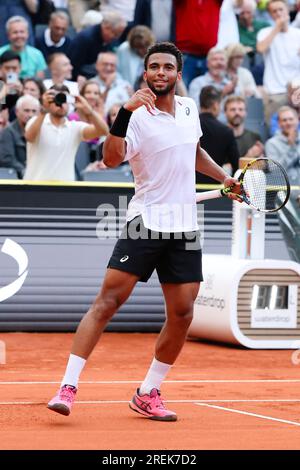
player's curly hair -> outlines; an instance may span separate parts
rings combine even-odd
[[[157,53],[166,53],[175,56],[177,63],[177,68],[178,72],[182,71],[183,65],[183,57],[181,52],[173,43],[169,42],[159,42],[149,47],[147,52],[144,58],[144,68],[146,71],[147,67],[149,58],[152,54]]]

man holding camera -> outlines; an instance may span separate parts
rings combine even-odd
[[[63,85],[54,85],[43,95],[42,99],[43,105],[38,116],[30,120],[26,126],[25,133],[25,137],[27,141],[27,167],[24,175],[24,179],[33,180],[75,181],[75,158],[78,147],[82,140],[87,141],[99,137],[108,133],[107,125],[97,113],[96,114],[86,100],[80,95],[73,98],[75,109],[80,111],[88,118],[89,124],[85,122],[69,121],[67,118],[69,103],[72,98],[67,87]]]

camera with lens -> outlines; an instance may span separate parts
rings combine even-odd
[[[66,94],[62,92],[58,92],[54,97],[54,102],[57,106],[62,107],[63,104],[67,102],[67,96]]]

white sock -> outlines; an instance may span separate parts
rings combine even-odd
[[[163,363],[154,358],[143,382],[140,387],[139,393],[140,395],[149,394],[153,388],[160,390],[161,384],[166,376],[168,372],[171,367],[171,365]]]
[[[79,377],[83,369],[86,362],[86,360],[76,355],[70,354],[70,355],[65,373],[61,385],[62,386],[66,384],[74,386],[77,388],[79,379]]]

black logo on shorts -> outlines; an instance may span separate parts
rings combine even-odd
[[[190,113],[190,108],[188,107],[186,107],[185,110],[187,117]]]

